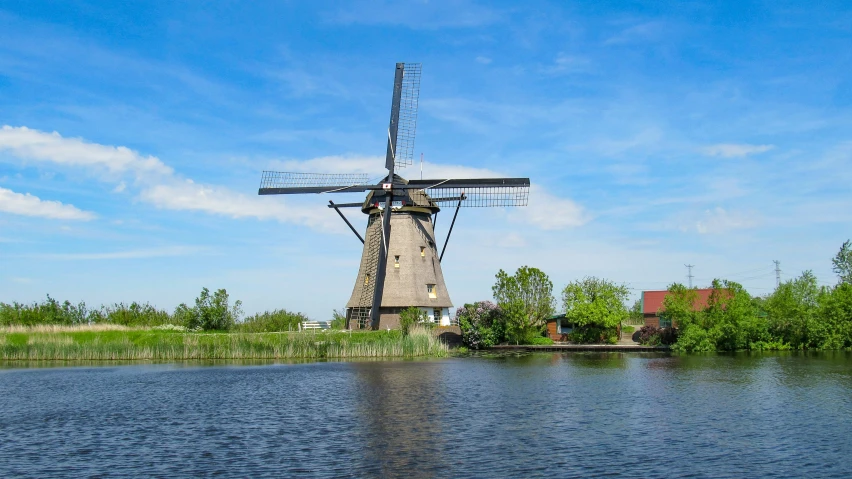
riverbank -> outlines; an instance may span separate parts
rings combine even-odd
[[[669,346],[645,346],[637,344],[557,344],[548,345],[497,345],[488,349],[492,351],[515,351],[538,352],[586,352],[590,351],[605,352],[663,352],[670,351]]]
[[[322,331],[267,333],[189,332],[151,329],[132,329],[117,327],[49,327],[21,328],[0,329],[0,360],[44,361],[141,360],[189,360],[314,359],[444,357],[448,356],[449,347],[426,330],[417,330],[405,337],[400,331],[370,331],[366,332]]]

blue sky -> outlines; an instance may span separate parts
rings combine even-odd
[[[559,291],[569,281],[591,275],[626,283],[636,292],[686,281],[686,264],[693,264],[698,286],[718,276],[742,282],[755,295],[770,293],[775,283],[773,260],[779,260],[784,280],[811,268],[823,284],[835,283],[829,260],[852,232],[852,6],[846,2],[485,2],[436,0],[407,2],[0,2],[0,301],[32,301],[51,296],[96,304],[138,300],[169,309],[194,298],[202,287],[225,288],[251,312],[282,307],[325,320],[350,297],[362,246],[327,204],[328,197],[257,197],[261,170],[382,173],[394,62],[423,62],[416,152],[425,154],[424,177],[529,176],[534,186],[527,209],[462,209],[444,260],[445,277],[455,305],[490,297],[495,272],[528,264],[545,270]],[[439,243],[446,233],[448,214],[438,221]],[[362,229],[367,219],[354,211],[348,215]],[[357,196],[337,195],[335,201],[359,201]],[[417,178],[417,166],[401,173]]]

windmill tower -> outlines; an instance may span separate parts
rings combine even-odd
[[[408,307],[417,307],[425,311],[431,321],[449,325],[449,309],[452,305],[443,277],[441,261],[458,214],[460,207],[495,207],[526,206],[530,183],[528,178],[428,179],[408,180],[396,174],[396,170],[412,165],[421,69],[420,64],[396,63],[385,167],[388,173],[376,184],[368,184],[367,175],[351,174],[323,174],[263,171],[259,195],[291,194],[368,193],[364,202],[336,204],[329,200],[329,207],[335,210],[364,245],[357,278],[347,306],[347,329],[381,329],[398,327],[400,311]],[[441,206],[455,206],[455,212],[442,249],[439,255],[434,228]],[[363,238],[339,209],[358,206],[368,217],[366,233]]]

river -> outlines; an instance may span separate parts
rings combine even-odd
[[[330,362],[295,364],[153,364],[28,367],[6,362],[0,369],[0,477],[404,477],[408,478],[457,477],[852,477],[852,353],[789,353],[686,355],[611,353],[560,353],[418,361]]]

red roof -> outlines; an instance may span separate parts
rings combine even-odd
[[[661,291],[645,291],[642,293],[643,297],[643,314],[656,314],[660,311],[664,311],[663,304],[664,299],[669,292],[670,291],[665,290]],[[710,296],[713,290],[712,288],[708,288],[704,289],[696,289],[697,295],[698,295],[694,304],[694,310],[700,310],[705,308],[708,302]]]

